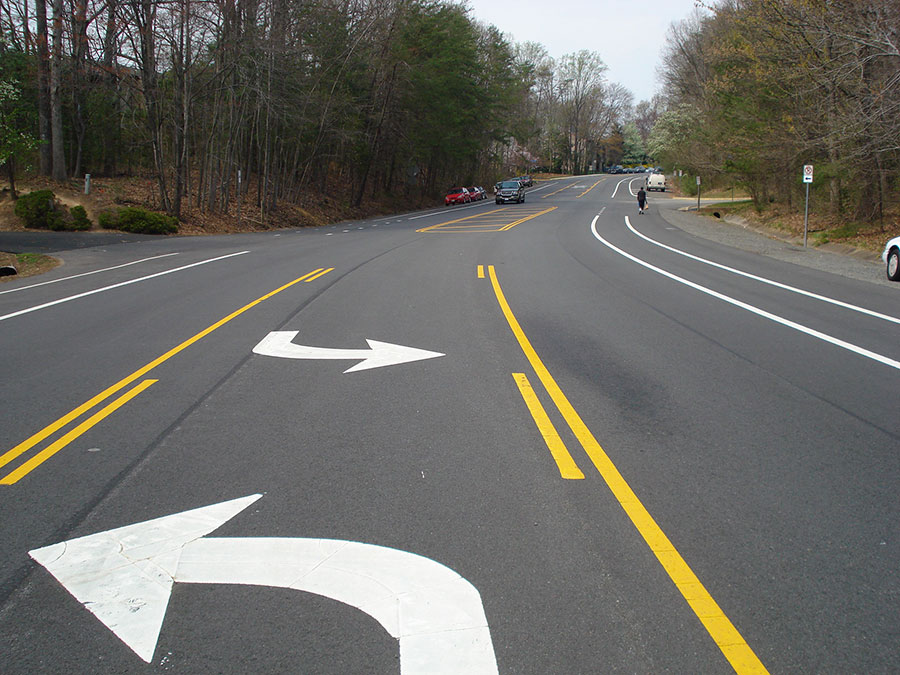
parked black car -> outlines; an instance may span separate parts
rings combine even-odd
[[[522,204],[525,200],[525,189],[521,182],[517,180],[509,180],[501,182],[499,190],[496,192],[495,203],[498,204],[515,201]]]

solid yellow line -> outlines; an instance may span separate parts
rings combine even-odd
[[[453,220],[416,230],[417,233],[425,232],[448,225],[482,217],[505,210],[507,207],[498,209]]]
[[[571,185],[567,185],[557,190],[552,193],[550,193],[541,197],[543,199],[556,194],[564,190],[568,189],[573,186]]]
[[[296,284],[322,272],[324,268],[320,268],[286,284],[239,309],[185,341],[100,393],[0,456],[0,467],[4,466],[101,402],[146,374],[154,368],[251,308]]]
[[[540,402],[525,374],[521,373],[512,373],[513,377],[528,408],[558,467],[561,477],[565,479],[584,479],[584,475],[571,456],[552,423],[543,406]]]
[[[482,265],[478,265],[477,268],[477,278],[481,279],[485,279],[484,266]]]
[[[528,360],[566,421],[614,495],[694,612],[737,673],[741,675],[768,672],[738,631],[725,615],[637,497],[563,393],[537,354],[511,310],[500,287],[494,267],[489,265],[488,272],[500,307]]]
[[[581,198],[583,196],[588,193],[602,181],[603,180],[602,178],[597,181],[589,188],[579,195],[578,194],[577,198]]]
[[[147,379],[106,406],[20,466],[0,480],[0,484],[10,485],[15,483],[77,438],[159,380]]]
[[[558,207],[554,206],[534,214],[524,217],[505,226],[498,231],[506,231],[513,228],[517,225],[525,222],[532,219],[550,212]]]
[[[334,270],[334,268],[327,268],[329,269],[324,269],[317,273],[311,273],[315,275],[308,278],[304,278],[303,281],[307,283],[314,281],[320,278],[329,272]]]

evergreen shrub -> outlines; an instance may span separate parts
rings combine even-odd
[[[92,223],[88,217],[85,208],[79,205],[77,205],[70,208],[71,223],[68,229],[80,231],[91,229]]]
[[[22,219],[27,227],[37,229],[61,229],[59,225],[63,219],[57,208],[55,196],[50,189],[34,191],[19,197],[14,208],[15,215]]]
[[[175,218],[158,213],[149,211],[138,207],[126,207],[119,209],[117,213],[103,212],[99,214],[98,219],[101,226],[105,229],[116,229],[127,232],[143,234],[169,234],[178,232],[178,222]]]

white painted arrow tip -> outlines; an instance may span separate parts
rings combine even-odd
[[[347,373],[393,365],[396,365],[445,356],[445,354],[407,346],[373,340],[365,339],[372,353],[362,361],[343,372]]]
[[[29,555],[48,570],[68,591],[147,663],[151,661],[162,625],[182,549],[188,543],[202,537],[216,529],[260,498],[260,493],[86,536],[30,551]]]

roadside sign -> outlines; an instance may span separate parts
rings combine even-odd
[[[698,176],[696,176],[696,185],[701,185],[701,178],[698,174]]]
[[[804,247],[807,247],[808,225],[809,197],[809,186],[813,181],[813,165],[804,165],[803,172],[803,182],[806,186],[806,197],[804,219]]]

